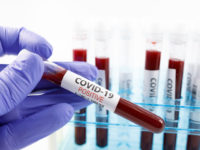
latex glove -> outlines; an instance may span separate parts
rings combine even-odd
[[[82,108],[75,104],[83,104],[87,105],[89,103],[79,97],[76,97],[72,94],[61,89],[57,90],[58,93],[61,93],[66,96],[69,96],[64,99],[58,99],[62,95],[57,95],[57,93],[53,93],[39,96],[27,97],[27,96],[34,88],[41,78],[44,68],[42,60],[39,56],[25,50],[20,53],[15,61],[0,72],[0,139],[0,149],[7,150],[19,149],[28,145],[48,135],[62,126],[70,120],[75,109]],[[47,58],[51,55],[52,49],[50,45],[45,39],[23,28],[19,30],[15,29],[0,27],[0,54],[17,54],[20,50],[25,48],[40,55],[44,58]],[[92,75],[87,75],[95,78],[96,74],[96,70],[94,67],[84,64],[81,68],[91,69]],[[46,84],[42,84],[43,87],[51,88],[56,87],[50,84],[50,87]],[[69,100],[75,100],[74,104]],[[69,66],[73,68],[73,65],[66,64]]]

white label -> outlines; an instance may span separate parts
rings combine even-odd
[[[195,98],[196,96],[196,100],[200,101],[200,80],[197,80],[196,85],[197,83],[197,90]]]
[[[132,89],[132,73],[120,73],[119,78],[119,88],[121,89],[128,90]]]
[[[145,70],[144,75],[144,82],[143,87],[144,85],[143,89],[144,89],[143,91],[143,95],[144,97],[153,98],[157,97],[158,90],[159,74],[159,70]]]
[[[131,73],[120,73],[119,76],[119,94],[124,97],[128,97],[132,94],[132,90],[133,86],[132,83],[133,85],[132,80],[133,74]]]
[[[193,111],[195,112],[191,112],[190,117],[191,120],[195,121],[200,122],[200,111],[198,110]]]
[[[175,88],[176,84],[176,70],[174,69],[168,69],[167,81],[166,86],[166,96],[168,99],[172,99],[175,100],[175,92],[176,86]]]
[[[192,83],[194,79],[193,80],[194,76],[193,77],[194,73],[194,64],[189,64],[188,66],[187,79],[187,92],[191,92],[192,90]]]
[[[68,90],[73,93],[78,95],[92,102],[100,105],[113,112],[114,112],[119,101],[120,97],[119,95],[115,94],[108,90],[85,78],[81,76],[70,71],[67,71],[63,78],[61,82],[61,87],[62,87]]]
[[[106,81],[105,74],[105,70],[98,70],[98,75],[96,81],[97,84],[105,88],[106,88]]]
[[[99,117],[106,117],[107,115],[107,110],[103,107],[100,105],[96,105],[96,116]]]
[[[106,88],[106,81],[105,70],[98,70],[98,75],[96,81],[97,84],[105,88]],[[107,110],[101,106],[100,105],[96,105],[96,115],[99,116],[106,116],[107,114]]]
[[[133,84],[132,81],[133,74],[131,73],[120,73],[119,76],[119,89],[122,89],[126,91],[128,90],[132,90],[133,85],[131,84]]]
[[[195,79],[195,82],[193,82],[192,91],[192,98],[195,100],[199,100],[200,102],[200,80],[199,79]]]
[[[175,88],[176,84],[176,70],[174,69],[168,69],[167,81],[166,86],[166,101],[168,105],[175,105],[175,92],[176,86]],[[170,120],[174,120],[175,118],[175,107],[171,107],[167,108],[166,114],[166,118]]]
[[[198,107],[200,106],[200,80],[198,79],[196,79],[194,83],[193,81],[192,96],[192,101],[193,101],[192,105]],[[194,121],[200,122],[200,109],[196,109],[192,110],[192,111],[190,115],[190,119]]]

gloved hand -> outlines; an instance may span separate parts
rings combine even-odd
[[[14,62],[6,67],[4,66],[0,66],[1,69],[4,68],[0,73],[0,140],[0,149],[7,150],[19,149],[24,147],[50,134],[68,122],[71,118],[75,110],[85,107],[90,103],[75,95],[44,80],[40,81],[42,75],[44,70],[44,65],[41,57],[46,59],[52,54],[52,48],[46,40],[38,35],[23,28],[19,30],[10,28],[4,28],[0,27],[0,54],[17,54],[22,49],[28,49],[29,51],[25,50],[21,51]],[[57,63],[64,67],[86,77],[91,80],[95,79],[97,72],[95,67],[85,63]],[[49,89],[46,94],[34,96],[27,96],[35,87],[35,90],[42,89]]]

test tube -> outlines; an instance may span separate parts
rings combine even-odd
[[[131,40],[133,39],[132,30],[129,25],[125,23],[125,24],[122,25],[120,29],[119,47],[119,55],[118,59],[119,59],[118,63],[119,65],[119,92],[118,92],[120,96],[129,100],[130,100],[133,93],[133,61],[132,63],[131,58],[132,44],[131,46],[132,41]]]
[[[153,31],[155,32],[149,33],[146,36],[146,44],[147,44],[145,64],[143,88],[143,102],[147,104],[156,104],[157,102],[158,89],[159,81],[159,75],[160,65],[161,55],[162,37],[162,33]],[[142,150],[150,150],[152,149],[153,135],[151,132],[146,131],[142,131],[141,136],[141,141],[140,146]],[[145,106],[146,109],[152,112],[154,112],[155,111],[153,106]]]
[[[192,53],[190,52],[191,57],[192,55],[192,60],[190,61],[188,71],[188,75],[187,79],[191,79],[187,82],[187,104],[190,104],[191,106],[195,106],[199,107],[200,105],[200,77],[199,79],[200,73],[200,64],[199,59],[200,41],[200,34],[196,33],[192,35]],[[200,110],[198,109],[192,109],[190,110],[189,123],[189,128],[192,129],[200,129]],[[192,133],[188,135],[187,144],[187,150],[196,150],[200,149],[200,137],[199,135],[195,135],[195,132],[192,132]]]
[[[171,105],[180,105],[181,94],[184,65],[185,54],[186,46],[186,33],[182,32],[174,32],[169,34],[170,53],[170,56],[168,64],[168,71],[165,92],[165,100],[166,104]],[[167,126],[177,127],[178,126],[179,116],[179,109],[174,107],[169,107],[171,108],[167,108],[165,116]],[[165,133],[164,136],[164,150],[175,150],[176,146],[176,133]]]
[[[79,24],[76,24],[74,29],[73,42],[73,61],[81,61],[86,62],[87,60],[87,31],[84,27]],[[77,123],[75,129],[75,143],[79,145],[85,144],[86,140],[86,129],[85,125]],[[80,121],[86,121],[86,108],[84,108],[80,110],[75,112],[75,120]]]
[[[102,23],[98,23],[95,29],[95,64],[98,70],[98,75],[96,81],[97,84],[107,89],[109,89],[109,60],[107,45],[108,41],[108,32],[106,29],[105,25]],[[96,132],[96,142],[97,146],[102,147],[103,147],[107,146],[108,142],[108,128],[102,125],[97,125]],[[99,122],[107,123],[109,118],[108,117],[108,110],[106,110],[103,106],[99,105],[96,105],[96,120],[99,124]]]
[[[100,105],[104,107],[108,110],[117,114],[129,120],[130,121],[135,123],[153,132],[157,133],[162,132],[165,126],[165,123],[163,119],[156,115],[150,112],[135,104],[128,101],[116,94],[83,77],[70,71],[63,68],[53,63],[47,62],[49,61],[44,61],[45,68],[44,69],[43,79],[49,80],[50,81],[75,94],[80,96],[87,100]]]
[[[195,106],[199,107],[200,105],[200,78],[198,77],[200,74],[199,68],[198,70],[195,74],[196,78],[194,79],[192,93],[191,106]],[[200,128],[200,110],[198,109],[192,109],[191,111],[190,109],[189,123],[189,127],[190,129],[199,130]],[[197,133],[193,132],[188,135],[187,144],[187,150],[196,150],[200,149],[200,136],[196,134],[199,134],[200,133]],[[199,64],[197,67],[198,69],[200,66]]]
[[[192,88],[194,81],[196,72],[195,74],[195,72],[198,67],[197,67],[199,63],[199,57],[198,59],[200,47],[200,34],[195,32],[196,33],[193,33],[191,37],[192,37],[191,43],[191,47],[190,48],[187,52],[188,52],[187,55],[187,63],[188,61],[187,70],[187,76],[186,93],[186,103],[187,105],[191,105],[192,95]]]
[[[133,51],[133,47],[132,43],[133,39],[133,34],[130,22],[121,22],[118,30],[119,36],[117,40],[118,40],[118,44],[115,45],[120,48],[117,50],[119,51],[118,56],[117,62],[118,70],[118,83],[119,87],[118,92],[119,96],[126,99],[130,101],[133,95],[133,62],[131,51]],[[130,138],[134,131],[131,130],[130,129],[128,133],[126,128],[124,128],[119,131],[118,131],[116,136],[120,137],[121,139],[115,144],[118,145],[118,149],[129,149],[130,147],[130,143],[128,142]],[[127,120],[124,119],[120,117],[119,116],[116,120],[122,124],[127,124]]]

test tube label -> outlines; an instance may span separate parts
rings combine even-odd
[[[98,75],[96,81],[97,84],[105,88],[106,86],[106,85],[105,70],[98,70]],[[96,114],[98,117],[101,116],[106,116],[107,114],[107,110],[101,106],[100,105],[96,105]]]
[[[176,80],[176,70],[174,69],[168,69],[167,81],[166,86],[166,93],[165,91],[166,97],[165,95],[166,99],[166,104],[171,105],[175,105],[175,96]],[[166,115],[166,119],[173,120],[175,119],[175,107],[169,107],[168,109],[167,107]]]
[[[175,100],[175,95],[176,81],[176,70],[174,69],[168,69],[167,81],[166,86],[166,95],[167,99]]]
[[[200,78],[199,80],[197,76],[195,80],[194,78],[194,80],[192,88],[192,99],[195,100],[199,100],[200,102]],[[194,105],[195,105],[195,104],[194,103]]]
[[[197,122],[200,122],[200,110],[194,110],[192,111],[191,111],[190,115],[190,119]]]
[[[78,95],[92,102],[102,106],[109,110],[113,112],[115,112],[116,107],[120,99],[120,96],[108,90],[89,80],[68,70],[65,74],[61,82],[61,87],[68,90],[73,93]]]
[[[192,81],[193,83],[192,79],[193,81],[193,76],[192,76],[194,73],[194,64],[189,64],[188,66],[187,79],[187,92],[191,92],[192,90]]]
[[[197,77],[193,83],[192,94],[193,94],[192,97],[192,106],[194,106],[199,107],[200,105],[200,81]],[[200,109],[193,109],[195,110],[191,110],[190,117],[191,120],[195,121],[200,122]]]
[[[133,74],[131,73],[120,73],[119,76],[119,93],[122,97],[126,97],[129,98],[129,97],[132,93],[133,84],[132,81]]]
[[[144,75],[144,88],[143,95],[144,97],[153,98],[157,97],[158,90],[159,74],[159,70],[145,70]]]

